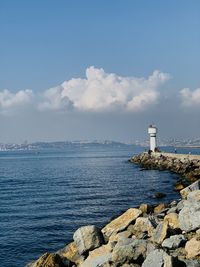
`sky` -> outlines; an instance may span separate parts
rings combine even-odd
[[[72,140],[113,140],[126,142],[148,138],[147,131],[148,124],[154,123],[158,126],[159,138],[191,138],[200,136],[200,35],[200,1],[196,0],[151,0],[17,0],[0,0],[0,142],[8,142]]]

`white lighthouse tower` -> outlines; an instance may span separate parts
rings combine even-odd
[[[157,147],[156,138],[157,130],[156,126],[152,125],[150,125],[148,129],[148,132],[150,136],[150,150],[154,152],[155,152],[155,148]]]

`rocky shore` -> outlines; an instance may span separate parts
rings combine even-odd
[[[180,175],[180,179],[175,185],[175,190],[179,191],[181,190],[193,182],[194,182],[200,179],[200,155],[181,154],[165,153],[153,153],[149,154],[145,152],[137,155],[131,158],[130,161],[131,162],[139,165],[142,169],[147,169],[168,170],[176,173]]]
[[[159,152],[156,156],[145,153],[143,153],[131,159],[131,162],[139,164],[144,168],[154,168],[162,170],[167,169],[181,174],[187,181],[191,181],[195,180],[195,182],[180,191],[181,199],[168,204],[162,203],[156,206],[146,204],[142,204],[138,207],[134,207],[129,209],[120,216],[116,218],[100,229],[93,225],[88,225],[80,228],[73,234],[73,242],[63,248],[55,253],[46,253],[37,260],[27,265],[27,267],[112,267],[179,267],[196,267],[200,266],[200,182],[198,179],[200,163],[196,158],[192,162],[163,155]]]

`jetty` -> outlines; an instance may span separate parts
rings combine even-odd
[[[180,175],[181,180],[183,184],[180,188],[181,189],[186,186],[193,182],[194,182],[200,179],[200,155],[183,154],[169,153],[157,152],[153,152],[149,153],[145,152],[134,156],[130,159],[130,162],[137,164],[141,167],[145,169],[146,169],[168,170],[174,172]]]

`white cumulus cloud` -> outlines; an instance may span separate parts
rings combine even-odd
[[[73,104],[69,99],[68,97],[63,95],[63,87],[61,86],[56,86],[58,87],[51,88],[47,90],[42,94],[42,98],[43,100],[38,105],[39,110],[63,110],[71,108],[73,105]]]
[[[15,93],[13,93],[6,89],[5,89],[1,91],[0,92],[0,111],[2,112],[11,110],[14,108],[21,107],[31,102],[33,95],[33,94],[32,90],[26,89],[28,90],[21,90]]]
[[[82,111],[101,111],[118,109],[122,109],[128,111],[139,111],[147,108],[158,100],[160,87],[163,84],[170,78],[169,74],[158,71],[154,71],[148,78],[124,77],[111,73],[106,73],[103,69],[99,69],[94,67],[90,67],[86,69],[86,78],[74,78],[64,82],[59,86],[46,90],[43,94],[43,99],[39,104],[39,109],[42,110],[46,109],[59,110],[65,110],[73,107],[74,109]]]
[[[185,88],[181,90],[180,93],[182,100],[183,107],[184,106],[191,107],[200,106],[200,88],[198,88],[194,90],[193,91],[188,88]]]

